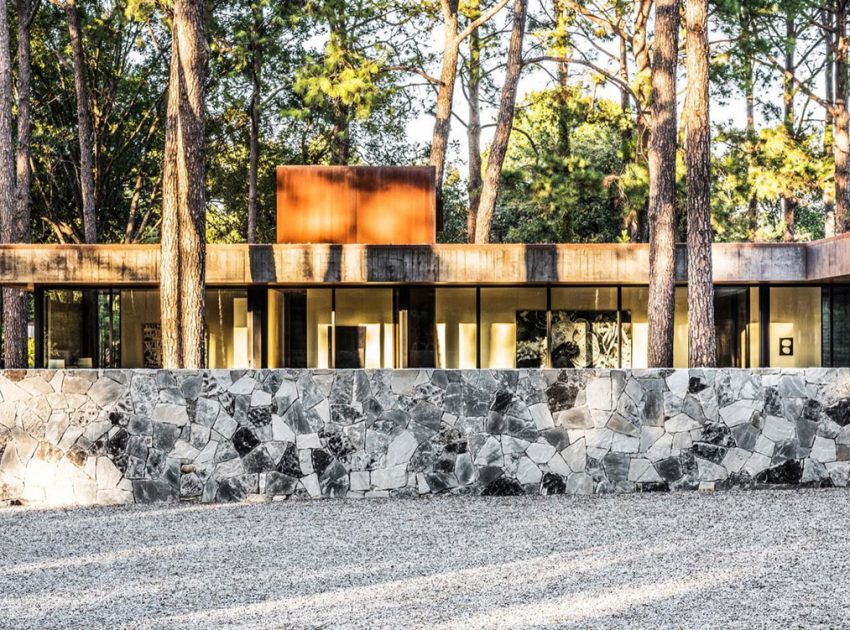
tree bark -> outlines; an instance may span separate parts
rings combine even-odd
[[[522,68],[522,49],[528,5],[528,0],[514,0],[514,14],[504,83],[501,94],[499,112],[496,129],[488,158],[479,207],[476,226],[475,243],[481,244],[490,242],[490,235],[499,187],[501,172],[512,128],[517,88]]]
[[[435,111],[435,120],[433,129],[429,164],[435,167],[435,175],[437,202],[439,207],[442,203],[442,186],[450,128],[454,88],[459,54],[458,29],[458,0],[441,0],[443,18],[444,37],[441,73]]]
[[[80,187],[82,203],[84,242],[89,243],[98,243],[97,218],[95,205],[94,162],[90,100],[85,77],[86,68],[77,8],[75,0],[66,0],[64,7],[67,19],[72,51],[75,88],[77,103],[78,133],[80,152]]]
[[[847,0],[836,1],[835,18],[836,43],[835,48],[835,75],[834,138],[833,146],[835,199],[835,234],[848,232],[850,215],[850,114],[847,102],[847,71],[848,41],[846,21],[847,17]]]
[[[558,108],[557,117],[557,150],[559,154],[565,156],[570,154],[570,124],[567,106],[569,95],[569,67],[566,59],[569,55],[569,42],[567,29],[568,15],[568,8],[562,0],[554,0],[554,12],[557,32],[556,49],[562,57],[558,62],[557,71],[557,80],[558,84],[557,103]]]
[[[260,96],[261,92],[261,68],[262,64],[260,39],[263,26],[262,4],[255,1],[251,5],[252,16],[251,62],[250,69],[252,87],[250,105],[249,158],[248,201],[247,234],[247,243],[252,244],[256,242],[257,220],[257,199],[259,156]]]
[[[480,201],[482,181],[482,163],[480,143],[481,130],[480,113],[481,51],[480,36],[477,29],[471,33],[469,42],[468,79],[468,105],[469,109],[467,130],[468,152],[468,181],[467,185],[468,199],[467,240],[470,244],[475,242],[475,232],[478,208]],[[475,20],[480,14],[480,8],[477,0],[471,3],[470,17]]]
[[[741,53],[744,57],[744,75],[743,79],[746,111],[746,129],[748,141],[752,143],[756,142],[755,111],[754,60],[751,40],[752,34],[752,22],[750,12],[747,7],[742,7],[741,21],[742,40]],[[757,241],[758,223],[758,205],[755,193],[751,191],[748,200],[748,226],[747,239],[752,242]],[[749,167],[746,174],[749,180]]]
[[[205,332],[205,205],[204,172],[204,89],[206,72],[207,52],[203,21],[204,9],[202,0],[175,0],[172,28],[172,50],[167,104],[166,145],[163,172],[163,200],[161,286],[161,313],[164,367],[197,369],[204,366]]]
[[[650,109],[651,93],[651,73],[649,49],[647,38],[647,28],[649,17],[653,4],[653,0],[636,0],[631,45],[635,60],[634,89],[637,98],[635,104],[635,161],[640,164],[648,160],[648,146],[650,137],[651,115],[646,113]],[[647,242],[649,238],[649,208],[643,204],[629,219],[628,231],[630,240],[634,242]]]
[[[789,138],[793,139],[795,135],[795,113],[794,98],[796,90],[792,78],[796,69],[795,59],[796,41],[796,34],[795,16],[790,12],[785,15],[786,32],[785,47],[785,73],[783,81],[783,101],[784,125]],[[785,192],[782,196],[783,219],[784,225],[783,241],[790,242],[795,241],[795,221],[797,201],[793,193]]]
[[[647,118],[645,112],[649,105],[651,86],[651,74],[649,50],[647,42],[647,26],[649,15],[653,5],[653,0],[637,0],[635,10],[634,28],[631,40],[632,48],[635,59],[635,73],[636,93],[639,98],[640,102],[636,103],[636,123],[637,137],[636,156],[642,161],[647,154],[650,122]]]
[[[825,56],[824,67],[824,93],[827,106],[825,110],[824,145],[824,153],[828,155],[833,152],[834,120],[833,112],[835,103],[834,94],[835,81],[834,72],[834,51],[833,16],[829,6],[824,6],[821,10],[821,20],[824,25]],[[835,216],[834,191],[825,190],[823,195],[824,211],[824,229],[826,238],[835,235]]]
[[[13,151],[12,130],[13,102],[10,41],[7,0],[0,0],[0,242],[7,243],[15,243],[16,213],[15,166]],[[3,288],[3,342],[4,366],[9,367],[21,367],[18,355],[21,347],[19,336],[20,322],[14,318],[15,310],[11,311],[5,300],[15,289]],[[24,350],[26,345],[24,338]]]
[[[714,316],[714,295],[712,265],[712,232],[710,216],[710,182],[709,69],[709,48],[707,34],[708,0],[687,0],[685,12],[686,30],[687,80],[687,107],[685,111],[687,202],[688,297],[689,327],[689,367],[716,367],[716,334]]]
[[[36,6],[29,0],[18,0],[17,5],[18,20],[17,31],[18,78],[17,85],[17,139],[15,159],[15,215],[10,226],[10,242],[28,242],[30,238],[30,202],[31,174],[30,157],[31,135],[31,26]],[[27,292],[14,288],[4,288],[2,304],[3,318],[4,362],[5,368],[24,368],[28,367]]]
[[[650,276],[648,310],[648,367],[672,367],[673,359],[675,297],[676,176],[676,71],[678,47],[679,7],[678,0],[659,0],[656,4],[655,29],[652,64],[652,95],[651,118],[652,132],[650,137],[648,161],[649,171],[649,216]]]

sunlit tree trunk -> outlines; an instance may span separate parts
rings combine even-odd
[[[481,169],[482,165],[480,142],[481,131],[480,112],[481,57],[481,44],[478,28],[469,37],[469,58],[467,63],[468,87],[468,105],[469,109],[467,130],[468,152],[468,180],[467,187],[468,197],[467,242],[475,243],[475,231],[478,207],[480,201],[482,181]],[[477,0],[472,0],[469,11],[471,19],[476,19],[480,14],[480,8]]]
[[[834,102],[834,49],[833,16],[829,6],[821,7],[821,20],[824,26],[824,98],[826,102],[824,132],[824,152],[827,156],[833,152]],[[826,237],[834,236],[835,230],[835,218],[834,191],[826,188],[823,192],[824,216],[824,229]]]
[[[30,238],[30,190],[32,176],[30,162],[31,130],[31,48],[30,39],[32,19],[37,6],[29,0],[18,0],[17,48],[18,66],[17,95],[17,140],[15,152],[15,205],[14,216],[9,225],[9,242],[28,242]],[[5,288],[3,292],[3,324],[4,364],[6,368],[23,368],[28,367],[27,292],[14,288]]]
[[[636,154],[641,161],[646,157],[649,135],[649,128],[650,122],[644,112],[649,107],[651,87],[651,73],[649,49],[647,39],[647,24],[653,4],[652,0],[637,0],[635,7],[635,12],[631,42],[635,61],[634,81],[636,86],[636,93],[641,101],[636,104],[636,118],[637,140]]]
[[[0,0],[0,241],[7,243],[15,243],[16,207],[15,170],[12,136],[12,118],[13,114],[10,39],[7,0]],[[3,335],[4,357],[6,367],[20,367],[20,365],[10,365],[19,361],[20,340],[18,338],[18,328],[19,322],[9,316],[15,314],[4,301],[15,290],[3,289]]]
[[[714,295],[712,266],[710,204],[711,175],[710,170],[709,77],[709,48],[707,34],[708,0],[687,0],[685,5],[687,72],[687,107],[685,111],[687,201],[688,305],[689,367],[714,367],[716,363],[716,332],[714,322]]]
[[[250,63],[251,85],[249,144],[248,214],[247,221],[247,243],[256,243],[257,221],[257,200],[259,157],[260,97],[261,89],[261,45],[260,40],[263,24],[262,5],[256,1],[251,5],[252,15],[252,31],[250,47],[251,57]]]
[[[635,103],[635,122],[636,126],[635,143],[635,160],[641,164],[648,161],[648,150],[651,122],[649,112],[651,108],[651,72],[648,39],[648,21],[654,0],[636,0],[634,7],[634,18],[631,42],[635,63],[633,83],[637,99]],[[649,240],[649,208],[644,204],[630,220],[629,236],[632,241],[645,242]]]
[[[754,143],[756,139],[755,114],[755,81],[753,51],[751,42],[752,34],[752,23],[749,9],[742,6],[740,15],[741,29],[741,53],[744,58],[743,73],[743,84],[745,97],[746,117],[747,142]],[[759,213],[757,200],[754,192],[750,192],[747,212],[748,222],[747,239],[753,243],[757,238]],[[747,176],[749,181],[749,169],[747,165]]]
[[[204,89],[206,72],[207,52],[203,21],[204,7],[202,0],[175,0],[172,28],[172,49],[167,103],[166,140],[163,181],[161,296],[164,368],[203,368],[205,341],[205,202],[204,179]]]
[[[80,151],[80,187],[82,203],[84,242],[89,243],[98,243],[97,218],[95,204],[94,165],[90,98],[86,80],[86,68],[78,12],[75,0],[66,0],[63,5],[67,19],[72,51],[75,88],[77,104],[78,136]]]
[[[648,316],[648,367],[671,367],[673,363],[674,316],[675,306],[675,246],[676,222],[676,78],[678,43],[679,13],[679,0],[659,0],[656,4],[655,29],[652,65],[652,130],[649,146],[649,231],[650,253]]]
[[[496,129],[488,158],[477,218],[475,242],[480,244],[490,242],[490,235],[499,187],[501,172],[512,128],[517,88],[522,68],[522,49],[528,5],[528,0],[514,0],[513,23],[508,52],[504,84],[501,92],[499,112]]]
[[[834,140],[833,144],[835,199],[835,233],[848,232],[850,215],[850,114],[847,102],[847,70],[848,42],[846,21],[847,17],[847,0],[837,0],[835,12],[835,24],[836,40],[835,49]]]
[[[459,55],[458,28],[458,0],[441,0],[444,34],[441,74],[435,109],[435,119],[432,138],[429,163],[435,168],[435,176],[438,204],[442,205],[442,187],[451,121],[454,89]]]
[[[570,54],[569,45],[569,9],[562,0],[554,0],[554,9],[556,40],[556,51],[560,58],[557,63],[558,103],[557,120],[558,124],[557,135],[557,151],[562,157],[570,154],[570,141],[569,114],[567,108],[569,96],[569,66],[567,60]]]
[[[796,40],[797,35],[794,15],[789,12],[785,17],[786,34],[785,43],[785,75],[783,81],[783,115],[784,125],[789,137],[793,139],[795,135],[795,108],[794,104],[795,88],[792,78],[796,70],[795,60]],[[782,203],[784,228],[783,241],[790,242],[795,240],[795,220],[797,204],[797,200],[793,194],[787,192],[782,195]]]

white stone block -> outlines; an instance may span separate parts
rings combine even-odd
[[[764,436],[774,442],[779,442],[792,439],[795,431],[795,426],[784,418],[776,416],[768,415],[765,419],[764,426],[762,432]]]
[[[526,450],[526,455],[534,462],[539,464],[548,462],[554,455],[556,451],[554,447],[547,443],[531,443]]]
[[[628,453],[635,453],[639,452],[639,438],[616,433],[613,436],[611,449],[613,452]]]
[[[739,472],[742,468],[750,455],[750,452],[736,447],[728,450],[721,463],[722,466],[730,472],[735,473]]]
[[[260,389],[254,389],[251,395],[251,407],[257,407],[270,406],[272,398],[271,394],[267,392]]]
[[[159,403],[154,409],[151,418],[153,421],[173,424],[179,426],[183,426],[189,423],[188,415],[186,407],[182,405],[170,404],[165,404]]]
[[[837,458],[835,440],[818,436],[815,438],[810,457],[813,459],[822,463],[834,462]]]
[[[641,458],[632,458],[629,463],[628,480],[637,483],[645,483],[660,482],[661,479],[651,462],[647,459]]]
[[[597,377],[593,379],[588,383],[586,391],[586,399],[588,407],[592,409],[606,410],[610,411],[614,408],[612,396],[612,388],[610,375],[606,377]]]
[[[388,446],[386,460],[386,466],[389,467],[397,466],[408,462],[418,447],[417,439],[411,431],[404,431],[392,440]]]
[[[290,426],[287,424],[282,416],[274,415],[272,417],[272,432],[273,440],[277,441],[294,443],[296,441],[296,437]]]
[[[372,485],[377,489],[382,490],[404,487],[407,483],[407,475],[406,466],[402,465],[389,468],[383,468],[372,471],[371,476]]]
[[[369,471],[352,471],[350,474],[350,489],[354,491],[368,491],[371,487]]]
[[[541,430],[554,427],[553,419],[547,403],[537,403],[529,407],[529,411],[537,429]]]
[[[296,445],[299,450],[306,449],[316,449],[323,448],[319,437],[317,433],[310,433],[308,434],[300,434],[296,436]]]
[[[516,474],[517,481],[521,484],[534,484],[539,483],[543,475],[540,470],[531,459],[527,457],[523,457],[518,464]]]
[[[587,461],[586,456],[586,443],[584,438],[572,443],[560,453],[569,468],[573,472],[583,472],[586,468]]]
[[[122,477],[122,473],[120,471],[108,457],[102,456],[96,458],[96,479],[98,490],[115,488],[118,484]]]

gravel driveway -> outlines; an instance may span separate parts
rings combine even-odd
[[[439,498],[418,500],[325,501],[243,505],[147,507],[44,510],[9,508],[0,510],[0,625],[4,628],[186,628],[419,627],[478,628],[521,627],[849,627],[850,616],[850,494],[842,489],[575,497]]]

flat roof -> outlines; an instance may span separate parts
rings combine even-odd
[[[609,244],[376,245],[344,244],[207,245],[207,284],[214,286],[261,284],[307,285],[314,284],[426,283],[433,284],[541,284],[554,283],[591,285],[610,284],[638,285],[649,283],[649,246],[645,244]],[[36,245],[0,245],[0,284],[22,286],[116,286],[155,285],[159,283],[160,245]],[[719,284],[792,283],[818,283],[850,281],[850,233],[831,238],[805,243],[721,243],[713,245],[714,280]],[[678,282],[687,281],[687,254],[684,245],[678,245],[676,271]]]

